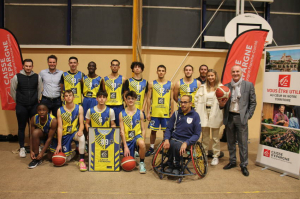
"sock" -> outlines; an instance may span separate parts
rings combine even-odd
[[[140,159],[140,162],[144,162],[144,159]]]
[[[84,154],[80,154],[80,159],[84,159]]]
[[[150,144],[150,148],[154,149],[154,144]]]

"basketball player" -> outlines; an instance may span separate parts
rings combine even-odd
[[[132,62],[131,67],[133,74],[134,72],[134,77],[132,78],[127,79],[124,84],[124,94],[125,96],[128,91],[133,91],[137,94],[137,98],[135,102],[135,106],[140,110],[144,113],[147,99],[148,86],[148,82],[144,79],[142,78],[142,74],[144,70],[144,64],[140,62]]]
[[[118,72],[120,68],[120,62],[115,59],[111,61],[111,67],[110,65],[111,70],[111,74],[105,77],[104,76],[104,81],[102,81],[103,85],[102,87],[107,93],[108,94],[106,104],[108,107],[113,109],[116,116],[115,121],[117,127],[119,127],[119,113],[123,110],[124,110],[122,94],[123,84],[125,82],[125,78],[121,75],[120,76]]]
[[[71,90],[65,90],[64,95],[65,105],[59,108],[57,114],[58,126],[57,135],[57,139],[53,139],[53,141],[50,147],[51,152],[55,152],[56,155],[61,150],[67,157],[67,161],[70,161],[74,156],[76,152],[72,152],[71,143],[73,140],[79,142],[79,153],[80,157],[79,164],[80,171],[86,171],[87,169],[85,163],[84,164],[85,137],[83,133],[84,128],[83,119],[83,107],[73,102],[75,97]]]
[[[60,83],[61,91],[62,93],[67,90],[71,90],[73,92],[74,96],[74,103],[77,104],[82,104],[82,90],[84,73],[81,72],[77,70],[78,62],[78,58],[76,57],[70,57],[69,60],[69,64],[70,70],[66,72],[63,73],[61,78]]]
[[[173,97],[176,102],[178,102],[178,106],[180,106],[180,100],[181,96],[186,95],[191,95],[192,97],[192,106],[194,109],[194,98],[197,91],[201,85],[200,81],[196,80],[197,79],[192,78],[193,72],[193,66],[189,65],[187,65],[184,67],[184,71],[185,77],[181,79],[175,84],[174,89],[174,93]]]
[[[31,123],[30,121],[31,126],[30,137],[30,153],[32,161],[29,164],[28,168],[32,169],[42,163],[42,159],[44,154],[50,145],[50,144],[55,133],[57,128],[57,119],[51,114],[50,114],[47,106],[43,104],[39,104],[37,107],[37,114],[31,118]],[[39,149],[40,141],[41,139],[46,140],[45,144],[42,150],[39,153]]]
[[[88,110],[86,114],[86,122],[85,126],[88,133],[89,126],[90,127],[116,127],[115,120],[115,115],[114,110],[106,106],[105,104],[107,100],[108,95],[106,91],[100,91],[97,93],[97,97],[96,99],[98,103],[99,104],[89,109]]]
[[[134,91],[130,91],[126,93],[125,97],[125,101],[127,105],[127,107],[119,114],[120,126],[121,136],[124,147],[124,155],[125,157],[130,156],[134,156],[135,150],[138,146],[139,150],[140,158],[140,163],[139,165],[140,169],[140,173],[142,174],[146,173],[146,170],[144,161],[145,155],[145,151],[146,149],[144,139],[145,135],[144,120],[143,122],[144,117],[139,109],[136,108],[135,103],[137,99],[137,95]]]
[[[96,64],[96,63],[92,61],[90,62],[89,63],[87,68],[88,70],[88,75],[84,76],[83,79],[83,97],[84,95],[83,103],[84,117],[89,109],[92,108],[98,104],[97,99],[96,101],[96,96],[100,89],[102,78],[95,73],[96,69],[97,69]]]
[[[170,81],[165,80],[166,68],[164,65],[159,65],[157,68],[158,79],[153,81],[153,83],[149,83],[148,89],[149,91],[147,102],[147,107],[148,111],[147,120],[150,121],[149,126],[151,130],[150,141],[150,147],[146,154],[146,157],[150,156],[154,151],[154,145],[156,138],[156,133],[159,128],[164,132],[167,126],[169,119],[173,112],[173,104],[172,95],[173,85]],[[151,108],[151,114],[150,111],[150,106]],[[171,110],[171,114],[170,113]]]

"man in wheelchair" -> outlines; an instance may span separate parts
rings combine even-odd
[[[199,115],[192,107],[192,96],[188,95],[184,95],[181,97],[180,104],[181,106],[171,117],[164,135],[164,139],[165,141],[163,147],[165,149],[169,149],[168,156],[168,163],[167,161],[168,166],[165,172],[170,173],[177,175],[179,174],[180,166],[180,157],[186,152],[186,148],[196,143],[200,137],[201,129],[201,124]]]

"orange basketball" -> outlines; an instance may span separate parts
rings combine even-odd
[[[52,160],[53,164],[56,166],[63,166],[65,164],[66,160],[66,155],[62,152],[57,153],[59,154],[53,155]]]
[[[136,167],[136,163],[135,158],[131,157],[133,156],[127,156],[129,157],[124,157],[121,162],[121,166],[123,169],[123,170],[127,171],[131,171]]]
[[[230,89],[228,87],[224,86],[219,86],[216,91],[215,93],[217,98],[220,99],[226,99],[224,98],[228,99],[231,95]]]

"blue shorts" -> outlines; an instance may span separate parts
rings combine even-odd
[[[108,105],[106,106],[114,110],[115,116],[115,122],[117,127],[119,127],[119,117],[120,111],[121,113],[124,109],[124,106],[123,105],[119,105],[115,106]]]
[[[149,123],[148,129],[149,127],[150,129],[155,131],[159,130],[159,126],[161,130],[165,131],[167,126],[170,119],[171,118],[165,118],[151,117],[151,121]]]
[[[128,141],[126,141],[128,147],[130,152],[130,156],[134,157],[136,147],[137,149],[138,147],[138,143],[137,145],[138,140],[143,139],[142,135],[140,134],[136,136],[132,139],[134,140]]]
[[[97,98],[90,98],[86,97],[83,99],[83,103],[82,107],[83,105],[84,115],[84,120],[86,119],[85,116],[86,118],[86,114],[88,110],[88,109],[92,108],[98,104],[97,100],[95,99]]]
[[[62,136],[62,152],[67,156],[69,156],[71,151],[72,151],[71,144],[73,140],[73,139],[77,132],[72,133],[74,134],[68,134],[64,136]],[[50,146],[50,151],[54,153],[56,150],[58,143],[58,142],[57,138],[53,138],[52,141],[52,142]]]

